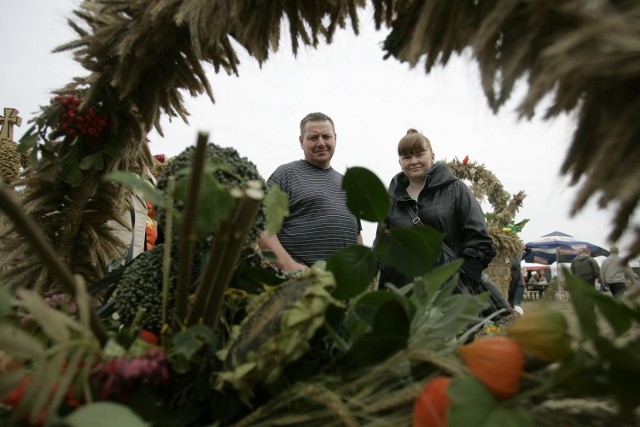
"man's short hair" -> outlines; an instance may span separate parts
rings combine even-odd
[[[329,121],[331,124],[331,126],[335,137],[336,134],[335,127],[333,120],[327,115],[323,113],[319,112],[313,112],[308,114],[301,120],[300,125],[300,136],[304,135],[305,126],[307,122],[314,122]]]

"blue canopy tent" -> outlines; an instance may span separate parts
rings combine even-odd
[[[549,265],[555,262],[564,263],[571,262],[576,256],[580,254],[583,248],[587,247],[591,252],[591,257],[608,256],[610,252],[592,243],[578,240],[567,234],[557,231],[543,236],[537,240],[525,243],[525,252],[522,258],[525,262]]]

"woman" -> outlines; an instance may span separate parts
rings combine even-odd
[[[454,176],[443,163],[437,162],[429,140],[419,132],[410,128],[398,144],[399,163],[402,171],[393,178],[389,187],[390,209],[384,225],[389,229],[414,226],[417,222],[430,226],[445,234],[444,243],[453,251],[453,258],[463,258],[462,274],[477,283],[481,281],[481,274],[495,255],[495,251],[492,240],[488,233],[484,214],[477,200],[465,183]],[[389,282],[399,287],[412,281],[391,267],[382,266],[378,283],[382,286]],[[385,227],[379,226],[377,240]],[[453,261],[444,258],[443,262]]]

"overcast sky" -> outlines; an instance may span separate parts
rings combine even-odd
[[[198,131],[209,132],[211,141],[222,146],[232,146],[255,163],[265,180],[279,164],[301,158],[303,153],[298,144],[299,120],[310,111],[321,111],[332,117],[336,125],[337,147],[332,166],[343,174],[348,167],[361,166],[372,170],[386,185],[399,170],[396,151],[397,142],[410,127],[421,130],[431,141],[437,159],[444,160],[469,158],[483,164],[497,176],[507,191],[514,194],[523,189],[528,195],[515,220],[531,219],[520,235],[525,243],[554,231],[560,231],[607,248],[612,213],[589,207],[573,218],[568,215],[576,190],[558,174],[576,126],[570,115],[543,122],[544,110],[539,109],[534,120],[518,120],[515,110],[524,92],[523,85],[497,116],[490,111],[481,89],[477,65],[468,58],[453,58],[445,68],[439,67],[427,75],[421,65],[413,69],[392,59],[384,61],[381,45],[386,33],[375,32],[372,18],[366,13],[361,16],[361,35],[356,37],[350,28],[340,32],[333,43],[316,49],[303,48],[296,59],[291,53],[287,43],[260,68],[256,62],[241,52],[240,77],[208,73],[217,103],[213,104],[206,95],[188,101],[191,117],[188,125],[179,120],[164,121],[164,138],[152,133],[151,151],[171,156],[194,144]],[[21,0],[5,6],[0,33],[4,42],[0,75],[0,107],[17,107],[23,120],[22,126],[15,129],[14,139],[19,140],[40,105],[48,104],[51,90],[67,84],[73,76],[87,74],[71,59],[71,52],[52,54],[51,49],[76,37],[65,22],[78,2],[69,0]],[[370,245],[375,231],[375,224],[364,223],[365,243]]]

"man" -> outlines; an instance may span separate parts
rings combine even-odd
[[[595,285],[596,280],[600,281],[600,269],[596,261],[590,256],[591,252],[586,246],[577,257],[571,262],[570,269],[571,273],[588,283]]]
[[[619,251],[618,247],[614,246],[610,248],[610,256],[605,259],[602,263],[601,270],[601,276],[604,283],[602,283],[608,287],[614,298],[619,298],[623,295],[626,285],[626,279],[629,279],[631,284],[635,284],[635,275],[628,263],[623,263],[619,255]]]
[[[336,134],[333,119],[322,113],[310,113],[301,120],[299,142],[305,158],[279,166],[266,182],[270,188],[275,185],[287,194],[289,202],[289,213],[277,235],[270,235],[266,231],[261,234],[260,249],[271,251],[277,257],[276,266],[283,272],[306,270],[318,260],[325,260],[335,252],[349,245],[363,243],[360,222],[348,209],[346,203],[346,195],[342,189],[343,175],[331,168],[331,160],[334,154],[336,145]]]
[[[522,306],[521,308],[525,287],[524,280],[522,276],[521,265],[520,259],[516,258],[511,260],[511,270],[510,281],[508,289],[508,303],[520,314],[522,314]]]

